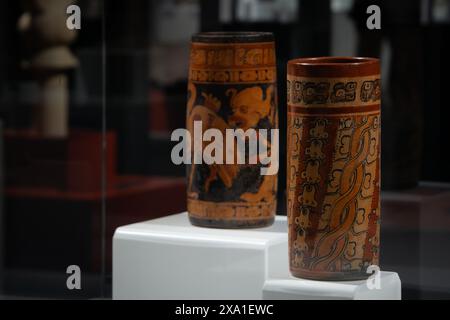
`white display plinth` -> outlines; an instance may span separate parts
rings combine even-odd
[[[227,230],[195,227],[190,224],[186,212],[162,218],[121,227],[116,230],[113,241],[113,299],[300,299],[400,299],[400,281],[396,273],[382,273],[380,290],[368,290],[365,281],[341,282],[325,282],[297,279],[290,276],[288,266],[287,222],[285,217],[277,216],[275,223],[271,227],[256,229]]]
[[[401,283],[397,273],[391,272],[380,272],[380,277],[379,289],[369,289],[366,280],[358,281],[349,281],[335,282],[316,281],[304,279],[300,279],[290,276],[280,279],[268,279],[265,283],[263,290],[263,299],[270,300],[363,300],[401,300]]]

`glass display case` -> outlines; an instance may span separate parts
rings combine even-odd
[[[445,75],[449,67],[450,0],[367,1],[363,0],[174,0],[162,1],[74,0],[8,1],[0,12],[0,181],[0,298],[68,298],[73,299],[112,298],[112,238],[117,227],[186,211],[187,199],[186,166],[172,163],[171,152],[176,143],[170,139],[174,129],[185,128],[191,38],[193,34],[211,31],[230,31],[273,32],[276,44],[277,96],[280,137],[280,151],[276,215],[286,215],[287,91],[287,61],[298,57],[357,56],[380,58],[382,80],[381,207],[380,268],[396,271],[402,279],[402,299],[450,299],[450,169],[446,155],[449,148],[450,127],[445,124],[450,115],[445,96]],[[381,12],[380,28],[369,28],[370,5],[377,5]]]

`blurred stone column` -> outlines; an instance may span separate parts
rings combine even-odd
[[[68,6],[77,2],[73,0],[26,0],[22,2],[24,11],[18,22],[18,27],[23,36],[24,47],[26,48],[26,56],[23,62],[23,68],[30,72],[39,84],[40,92],[40,99],[35,108],[33,123],[34,129],[44,137],[60,138],[68,135],[68,84],[67,71],[77,66],[78,62],[76,58],[71,52],[68,46],[75,38],[77,34],[76,30],[71,30],[65,25],[68,15],[66,11]]]

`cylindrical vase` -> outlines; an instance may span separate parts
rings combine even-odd
[[[296,277],[320,280],[353,280],[367,278],[374,269],[368,267],[378,265],[379,257],[380,203],[380,71],[379,60],[374,58],[340,57],[299,58],[288,62],[287,83],[288,109],[287,197],[289,233],[289,260],[291,273]]]
[[[192,39],[190,57],[187,112],[187,127],[191,137],[192,163],[187,168],[188,185],[187,206],[191,223],[198,226],[224,228],[241,228],[262,227],[273,224],[276,206],[277,176],[273,171],[263,175],[264,167],[279,165],[264,160],[260,148],[265,152],[266,160],[275,153],[278,141],[273,141],[273,131],[278,127],[275,47],[274,38],[271,33],[252,32],[210,32],[195,35]],[[237,134],[232,143],[227,143],[228,134]],[[222,144],[212,152],[211,142]],[[227,158],[230,151],[235,151],[233,158]],[[217,141],[222,134],[223,141]]]

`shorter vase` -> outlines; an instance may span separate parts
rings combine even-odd
[[[198,161],[188,166],[187,207],[191,223],[197,226],[223,228],[247,228],[264,227],[272,224],[275,216],[277,183],[277,174],[261,175],[262,166],[260,162],[250,163],[250,159],[261,158],[260,145],[266,146],[269,155],[275,153],[273,146],[277,141],[258,135],[263,131],[269,133],[278,127],[275,45],[273,34],[260,32],[210,32],[193,35],[191,46],[187,111],[187,127],[195,144],[200,144],[197,160],[201,158],[209,144],[198,140],[195,127],[199,125],[202,132],[212,129],[224,136],[230,131],[257,132],[258,150],[252,153],[248,147],[238,149],[234,139],[232,143],[223,143],[218,153],[224,155],[231,146],[237,155],[231,163],[206,163]],[[246,138],[239,141],[246,145],[250,144]],[[245,160],[237,164],[238,155]],[[244,148],[248,153],[240,153]],[[195,150],[191,158],[196,157]]]

